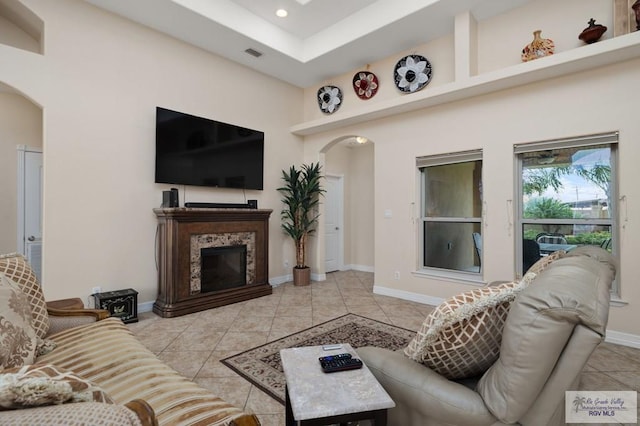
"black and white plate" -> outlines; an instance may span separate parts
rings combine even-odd
[[[396,64],[394,74],[394,81],[397,88],[403,92],[408,93],[412,93],[418,91],[428,84],[431,80],[432,68],[430,62],[424,57],[420,55],[409,55],[404,57]]]
[[[342,103],[343,96],[342,92],[339,88],[335,86],[328,85],[320,88],[317,93],[317,98],[319,107],[323,113],[330,114],[334,113],[338,110]]]

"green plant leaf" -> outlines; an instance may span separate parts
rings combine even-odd
[[[302,164],[299,169],[294,166],[282,171],[283,186],[276,189],[281,193],[285,207],[281,212],[282,230],[293,239],[296,246],[296,268],[306,267],[306,237],[314,232],[319,216],[316,209],[319,203],[319,198],[325,191],[322,187],[321,182],[322,176],[320,163]]]

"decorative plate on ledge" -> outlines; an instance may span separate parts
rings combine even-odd
[[[323,113],[331,114],[338,110],[342,102],[343,95],[341,90],[335,86],[328,85],[320,88],[317,93],[317,98],[319,107]]]
[[[408,55],[400,60],[395,67],[394,76],[394,80],[397,88],[403,92],[408,93],[412,93],[421,89],[431,81],[432,68],[430,62],[424,57],[420,55]]]
[[[354,75],[353,80],[353,87],[356,94],[360,99],[366,100],[372,98],[377,92],[379,86],[378,79],[376,75],[368,71],[359,71]]]

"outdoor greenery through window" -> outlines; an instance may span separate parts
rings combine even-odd
[[[481,152],[474,151],[433,157],[425,157],[417,159],[417,165],[420,171],[422,200],[421,204],[422,268],[437,268],[452,271],[479,273],[481,262],[482,183],[482,167]]]
[[[615,167],[617,133],[565,140],[515,146],[520,174],[519,232],[520,250],[523,259],[518,272],[524,273],[535,261],[557,250],[569,251],[581,245],[597,245],[615,253],[616,241],[615,213],[617,206]]]

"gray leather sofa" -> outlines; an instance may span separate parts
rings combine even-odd
[[[388,412],[389,425],[418,426],[445,425],[479,426],[513,424],[530,425],[564,425],[565,391],[577,389],[580,374],[594,349],[603,341],[608,318],[611,283],[615,277],[617,265],[613,257],[606,251],[596,247],[579,247],[555,262],[537,276],[531,284],[517,296],[511,306],[504,328],[499,359],[480,377],[458,381],[449,380],[425,366],[410,359],[400,351],[395,352],[373,347],[359,348],[358,353],[397,405]]]

